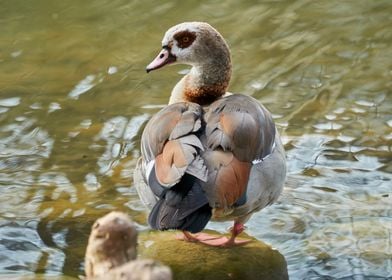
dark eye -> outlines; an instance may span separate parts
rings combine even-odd
[[[178,47],[182,48],[186,48],[188,47],[195,41],[196,37],[196,33],[192,32],[185,30],[187,31],[181,31],[179,32],[174,35],[174,39],[177,40],[178,44]]]

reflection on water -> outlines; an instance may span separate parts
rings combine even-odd
[[[132,185],[132,174],[139,151],[141,129],[150,116],[166,103],[171,89],[187,67],[177,66],[146,76],[144,67],[158,51],[163,32],[172,25],[185,20],[205,20],[217,27],[227,39],[232,49],[234,68],[231,91],[253,95],[271,110],[282,134],[288,157],[289,177],[284,193],[278,203],[256,214],[248,224],[247,233],[273,245],[285,256],[291,279],[319,279],[323,277],[355,279],[392,277],[392,150],[392,48],[391,16],[392,4],[389,0],[344,2],[338,1],[258,1],[194,2],[172,1],[164,4],[156,1],[85,1],[71,5],[67,2],[42,0],[33,4],[22,1],[10,1],[0,4],[0,69],[0,253],[0,274],[76,276],[83,273],[83,255],[90,227],[95,219],[113,209],[129,212],[142,230],[146,228],[146,215]],[[224,232],[228,225],[211,223],[209,228]]]

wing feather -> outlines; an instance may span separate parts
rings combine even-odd
[[[242,95],[233,95],[220,99],[212,104],[205,116],[206,126],[205,132],[207,149],[203,156],[206,162],[209,175],[205,190],[208,195],[211,207],[228,211],[241,199],[244,199],[252,163],[256,159],[261,159],[270,153],[274,144],[275,132],[275,127],[270,113],[253,98]]]

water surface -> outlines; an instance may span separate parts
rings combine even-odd
[[[168,27],[183,21],[196,20],[208,21],[222,33],[231,47],[234,67],[230,91],[251,95],[259,100],[273,113],[287,150],[289,176],[284,193],[278,203],[256,214],[247,225],[249,234],[272,245],[286,258],[291,279],[384,279],[392,276],[392,92],[392,5],[391,1],[306,1],[165,1],[86,1],[70,2],[46,0],[29,2],[18,0],[0,2],[0,275],[31,276],[75,276],[83,274],[83,256],[90,227],[95,219],[113,209],[127,211],[139,225],[141,230],[147,229],[145,212],[132,186],[132,174],[139,151],[141,130],[149,118],[167,102],[171,89],[186,67],[174,66],[146,75],[144,69],[159,51],[161,38]],[[209,228],[224,232],[230,224],[209,224]]]

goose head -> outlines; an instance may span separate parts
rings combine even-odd
[[[162,43],[162,49],[156,58],[147,66],[146,71],[149,72],[171,64],[182,64],[191,65],[192,69],[174,89],[171,95],[183,96],[182,100],[197,102],[198,97],[202,96],[204,100],[212,100],[225,94],[231,75],[231,60],[229,48],[223,37],[217,30],[207,23],[201,22],[184,22],[168,29],[163,38]],[[209,94],[215,98],[205,98]]]

